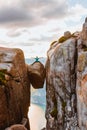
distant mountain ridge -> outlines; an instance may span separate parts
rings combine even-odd
[[[30,57],[32,58],[25,58],[25,60],[27,64],[31,64],[35,62],[35,57]],[[46,57],[39,57],[39,61],[43,64],[45,65],[46,59]]]

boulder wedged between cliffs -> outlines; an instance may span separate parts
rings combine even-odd
[[[30,81],[30,82],[35,89],[42,88],[43,88],[43,86],[45,78],[45,69],[43,64],[39,61],[37,62],[32,63],[34,64],[28,65],[27,66],[28,70],[28,74]]]

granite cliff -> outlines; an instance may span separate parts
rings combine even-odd
[[[47,122],[46,127],[47,130],[87,130],[87,18],[86,18],[81,32],[76,32],[72,34],[68,31],[64,33],[64,37],[63,35],[59,40],[52,43],[47,53],[46,72],[46,97],[47,101],[46,114],[46,118]]]
[[[36,62],[32,65],[26,65],[23,53],[23,51],[19,49],[11,48],[6,48],[0,47],[0,130],[5,130],[3,129],[10,130],[23,130],[30,130],[29,123],[27,115],[28,113],[28,109],[30,105],[30,83],[36,88],[44,87],[43,86],[45,75],[45,70],[43,64],[39,63],[41,62]],[[39,82],[37,81],[38,79],[39,81]],[[36,78],[37,76],[37,80]]]

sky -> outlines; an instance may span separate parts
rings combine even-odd
[[[69,31],[72,33],[76,31],[81,31],[82,29],[82,25],[84,22],[87,15],[87,1],[85,0],[6,0],[0,0],[0,46],[14,48],[19,48],[23,50],[25,58],[35,57],[37,56],[42,57],[46,57],[47,53],[48,48],[49,50],[50,45],[53,41],[58,40],[59,37],[63,35],[65,31]]]

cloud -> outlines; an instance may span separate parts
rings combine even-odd
[[[81,4],[77,4],[73,6],[74,7],[69,8],[69,15],[74,16],[76,19],[73,20],[78,20],[78,17],[83,15],[87,15],[87,8],[83,7]],[[72,18],[73,18],[73,17],[72,16]]]
[[[33,46],[37,43],[29,42],[30,41],[26,42],[18,43],[18,45],[27,46]],[[17,44],[16,43],[16,45],[17,45]]]
[[[32,14],[33,13],[26,12],[26,10],[24,10],[21,8],[15,8],[9,7],[11,8],[0,9],[0,25],[13,26],[13,27],[16,26],[14,27],[20,26],[18,27],[23,26],[27,26],[27,24],[30,25],[32,25],[32,20],[34,20],[34,18]]]
[[[0,40],[0,47],[9,47],[13,46],[13,43],[8,42],[4,40]]]
[[[56,27],[58,28],[54,28],[50,30],[49,31],[49,32],[53,32],[53,33],[61,31],[63,29],[60,27]]]
[[[64,0],[59,1],[55,0],[43,0],[45,1],[41,0],[15,0],[15,2],[10,0],[8,1],[10,2],[7,2],[4,0],[3,1],[1,0],[0,11],[0,23],[1,27],[3,25],[7,27],[15,27],[13,26],[17,27],[36,26],[40,24],[42,24],[48,21],[50,20],[48,19],[53,19],[57,18],[55,19],[61,18],[65,16],[67,12],[67,2]]]
[[[35,45],[39,45],[38,44],[31,42],[27,41],[23,42],[10,42],[0,41],[0,45],[3,45],[7,47],[19,47],[17,46],[22,47],[20,46],[25,47],[23,46],[27,47],[31,47]]]
[[[75,4],[75,5],[68,9],[68,13],[69,13],[68,17],[65,18],[65,22],[68,28],[72,30],[81,30],[82,24],[87,16],[87,8],[86,8],[82,5],[78,3]],[[75,28],[73,29],[70,28]]]
[[[35,42],[39,44],[40,43],[41,45],[41,41],[43,44],[43,42],[47,42],[52,40],[52,36],[49,36],[41,35],[40,38],[35,38],[29,39],[30,41]]]
[[[0,23],[3,23],[8,22],[6,23],[11,22],[13,22],[14,20],[14,22],[23,20],[28,19],[30,19],[32,17],[26,13],[21,9],[15,8],[7,8],[5,9],[1,9],[0,12]]]
[[[72,17],[73,19],[74,20],[75,20],[83,15],[84,13],[87,14],[87,9],[81,5],[77,3],[74,5],[70,7],[68,1],[64,0],[14,0],[16,1],[10,0],[7,2],[4,0],[0,0],[0,27],[6,27],[10,28],[14,27],[18,28],[27,27],[33,27],[38,25],[42,25],[51,20],[64,20],[64,18],[68,19]],[[73,18],[74,17],[76,18]]]
[[[7,33],[7,36],[10,37],[17,37],[21,36],[21,35],[26,33],[29,34],[31,33],[27,30],[29,29],[20,29],[12,28],[14,29],[10,29]]]
[[[12,30],[8,32],[7,35],[7,36],[12,37],[17,37],[21,35],[21,32]]]
[[[68,9],[68,5],[66,1],[64,0],[60,0],[62,1],[55,1],[55,2],[48,5],[48,7],[46,7],[45,11],[43,13],[43,17],[47,18],[47,19],[51,18],[49,19],[59,19],[63,18],[67,16]]]

